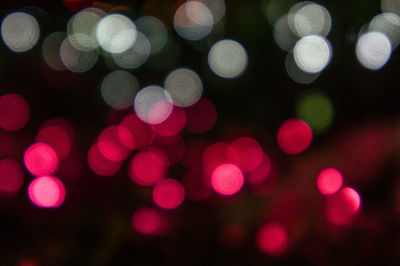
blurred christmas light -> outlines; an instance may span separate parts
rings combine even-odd
[[[11,51],[16,52],[25,52],[31,49],[35,46],[39,39],[40,35],[40,30],[39,25],[36,18],[29,14],[24,12],[14,12],[7,15],[3,20],[1,24],[1,36],[4,42]]]
[[[13,159],[9,158],[5,158],[0,160],[0,194],[5,195],[14,194],[22,187],[24,179],[24,172],[22,167],[20,163]]]
[[[159,19],[155,17],[151,16],[142,16],[135,20],[135,24],[140,32],[144,34],[150,43],[150,54],[155,54],[159,52],[163,49],[167,42],[168,38],[168,34],[167,29],[163,22]]]
[[[301,120],[297,119],[288,119],[281,124],[278,130],[277,135],[277,140],[278,144],[282,151],[288,154],[297,154],[302,152],[308,148],[312,141],[313,135],[310,127],[306,123]]]
[[[356,52],[357,58],[362,66],[368,69],[373,70],[377,70],[381,68],[386,64],[390,57],[392,52],[392,49],[390,41],[386,35],[380,32],[368,32],[360,36],[357,42],[356,48]]]
[[[188,1],[184,3],[176,10],[173,23],[176,32],[183,38],[192,41],[199,40],[205,38],[211,31],[213,27],[214,21],[213,15],[207,6],[202,3],[198,1]]]
[[[155,137],[155,133],[152,129],[151,126],[145,123],[141,120],[134,113],[125,117],[120,123],[121,127],[119,127],[122,131],[118,133],[120,137],[120,141],[127,147],[131,149],[143,149],[149,146],[153,141]],[[124,128],[129,130],[131,136],[127,136]]]
[[[132,105],[137,92],[139,89],[139,83],[136,77],[129,73],[129,72],[118,70],[107,75],[103,80],[101,84],[101,93],[102,97],[107,104],[111,107],[117,109],[123,109],[127,108]]]
[[[151,186],[153,185],[167,174],[169,168],[169,164],[168,159],[164,152],[157,148],[152,147],[140,152],[135,155],[129,164],[128,172],[131,179],[136,183],[143,186]]]
[[[269,157],[266,153],[264,153],[262,162],[253,170],[247,173],[245,177],[246,183],[248,183],[252,185],[256,185],[260,184],[266,180],[270,173],[272,168],[271,161]]]
[[[319,90],[311,90],[313,91],[308,91],[297,101],[296,108],[296,113],[297,117],[306,122],[313,130],[317,134],[322,133],[328,129],[332,125],[334,118],[334,113],[333,106],[330,100],[327,95],[323,92]]]
[[[112,53],[112,57],[115,63],[120,67],[127,69],[135,69],[143,65],[147,60],[150,54],[151,50],[151,45],[149,41],[146,36],[139,32],[137,33],[135,41],[132,46],[123,52],[119,53]]]
[[[65,189],[63,184],[60,180],[55,177],[49,176],[43,176],[35,178],[29,185],[28,190],[28,195],[31,201],[37,206],[43,208],[53,208],[58,207],[64,202],[65,196]]]
[[[209,51],[208,58],[208,62],[209,66],[214,73],[219,76],[225,78],[234,78],[238,77],[243,74],[247,67],[248,63],[248,58],[247,53],[244,47],[239,43],[233,40],[225,39],[227,40],[222,40],[214,44]]]
[[[186,116],[184,111],[183,109],[178,107],[174,107],[170,115],[167,119],[162,122],[158,124],[152,125],[153,131],[162,136],[169,137],[175,136],[181,132],[185,125],[186,120]]]
[[[29,119],[30,115],[30,107],[27,101],[23,97],[18,94],[10,93],[11,94],[6,94],[0,97],[0,127],[8,131],[14,132],[22,129],[27,123]]]
[[[202,82],[199,76],[193,71],[189,69],[185,68],[179,68],[169,73],[165,81],[164,86],[165,90],[169,93],[175,105],[183,107],[187,107],[191,106],[197,102],[200,98],[203,91],[203,87]]]
[[[98,43],[101,48],[110,53],[120,53],[124,52],[130,48],[134,44],[137,37],[137,30],[135,25],[130,18],[120,14],[109,14],[101,19],[97,24],[96,29],[96,38]]]
[[[242,172],[236,165],[228,163],[219,165],[212,173],[211,176],[211,184],[214,190],[218,193],[224,195],[232,195],[238,192],[242,188],[244,181],[244,177]]]
[[[43,42],[42,47],[42,54],[43,58],[46,63],[51,69],[59,71],[64,70],[66,69],[61,59],[60,54],[60,49],[61,45],[66,38],[66,34],[63,32],[55,32],[48,35]]]
[[[384,34],[388,37],[391,42],[392,50],[393,50],[397,47],[400,42],[400,17],[397,15],[393,13],[381,13],[383,14],[379,14],[373,18],[369,24],[368,29],[368,31],[373,31],[380,32]]]
[[[317,73],[323,70],[329,63],[331,59],[332,55],[332,50],[330,44],[326,39],[321,36],[315,35],[309,35],[302,38],[298,41],[293,49],[294,59],[299,68],[304,71],[310,73]]]
[[[257,245],[260,250],[268,255],[273,256],[277,256],[281,255],[288,249],[289,243],[289,239],[285,228],[281,225],[277,223],[269,223],[262,226],[257,233]]]
[[[173,104],[169,101],[170,97],[166,91],[162,87],[151,85],[153,86],[148,86],[140,90],[137,94],[134,101],[134,108],[135,112],[140,119],[145,122],[149,124],[158,124],[164,121],[168,118],[171,113],[173,109]]]
[[[121,141],[121,137],[127,136],[127,137],[131,136],[128,130],[122,126],[118,126],[114,125],[106,128],[101,132],[98,138],[97,142],[97,146],[99,151],[103,156],[109,160],[114,161],[122,161],[128,158],[132,151],[124,145]]]
[[[261,147],[258,142],[251,138],[247,137],[242,137],[235,140],[229,144],[227,151],[227,157],[228,161],[236,165],[244,172],[249,172],[254,170],[260,165],[263,160],[264,153]]]
[[[184,188],[181,183],[174,179],[170,178],[163,178],[157,182],[153,188],[152,195],[153,200],[156,205],[162,208],[167,209],[175,209],[183,203],[185,196],[185,192]]]
[[[204,150],[202,157],[202,161],[203,169],[206,174],[211,175],[215,168],[221,164],[227,162],[227,150],[229,146],[228,144],[222,142],[218,142],[210,145]]]
[[[98,50],[94,49],[87,51],[77,50],[70,42],[68,37],[62,43],[60,47],[60,57],[62,62],[66,68],[72,72],[79,73],[83,73],[89,71],[97,63],[98,57]]]
[[[320,72],[316,73],[310,73],[302,70],[297,64],[294,59],[294,57],[293,52],[289,52],[286,57],[285,61],[285,65],[286,71],[289,77],[296,82],[302,84],[309,84],[313,82],[320,76]]]
[[[62,128],[58,126],[53,126],[49,125],[40,129],[35,139],[35,142],[45,143],[52,147],[56,153],[59,160],[61,161],[65,159],[70,153],[72,148],[72,142],[70,137],[66,131]]]
[[[132,217],[132,226],[134,230],[142,234],[147,235],[157,235],[162,234],[165,229],[165,225],[164,223],[163,216],[156,210],[148,207],[144,207],[136,210]]]
[[[99,150],[97,143],[93,143],[89,149],[87,157],[88,164],[91,170],[95,173],[102,176],[111,176],[117,173],[119,170],[121,166],[121,162],[119,161],[114,161],[110,160],[103,156],[101,152]]]
[[[290,51],[294,46],[298,38],[289,27],[289,19],[287,14],[283,15],[278,19],[274,25],[274,32],[273,36],[276,43],[282,50],[286,51]]]
[[[333,168],[327,168],[320,172],[317,178],[317,186],[320,192],[325,195],[329,195],[337,192],[341,187],[343,182],[343,178],[341,173],[337,170]]]
[[[44,143],[35,143],[26,149],[24,156],[24,162],[27,169],[32,175],[41,176],[54,174],[53,173],[57,170],[58,166],[58,158],[56,153],[52,147]]]
[[[334,194],[332,198],[328,199],[326,210],[326,214],[328,219],[332,224],[339,225],[345,225],[349,223],[354,215],[357,213],[360,208],[361,204],[361,200],[360,196],[357,191],[350,187],[346,187],[341,189],[338,193]]]

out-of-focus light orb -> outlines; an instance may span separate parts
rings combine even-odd
[[[303,37],[309,35],[317,35],[326,36],[329,34],[331,27],[331,16],[326,8],[318,4],[310,2],[302,2],[292,7],[290,12],[289,19],[289,25],[294,27],[294,31],[299,37]]]
[[[9,158],[5,158],[0,160],[0,193],[14,194],[15,193],[22,187],[24,178],[24,172],[22,167],[19,162],[13,159]]]
[[[151,186],[155,184],[159,180],[164,177],[167,173],[169,165],[168,159],[164,152],[157,148],[152,147],[148,149],[140,152],[135,155],[129,164],[128,172],[131,179],[136,183],[143,186]]]
[[[113,161],[108,159],[104,156],[102,154],[99,150],[97,143],[95,143],[90,147],[88,153],[87,158],[88,164],[91,170],[98,175],[105,176],[111,176],[117,173],[119,170],[121,166],[121,162],[119,161]]]
[[[361,65],[368,69],[373,70],[377,70],[383,67],[388,61],[391,55],[392,51],[391,43],[388,37],[384,34],[380,32],[368,32],[362,35],[361,35],[357,42],[356,49],[356,55]]]
[[[53,173],[57,170],[58,166],[58,158],[56,153],[52,147],[44,143],[35,143],[26,150],[24,154],[24,162],[27,169],[32,175],[41,176],[54,174]]]
[[[328,219],[332,224],[341,225],[345,225],[349,223],[354,215],[358,212],[361,206],[361,198],[358,192],[354,189],[350,187],[345,187],[335,194],[328,200],[326,208],[326,214]]]
[[[183,38],[192,41],[199,40],[205,38],[211,31],[213,27],[214,21],[213,15],[207,6],[202,3],[198,1],[188,1],[183,4],[176,10],[173,23],[176,32]]]
[[[111,107],[115,109],[123,109],[127,108],[132,105],[136,94],[139,89],[139,83],[135,76],[125,71],[117,70],[107,75],[103,80],[101,84],[101,93],[102,97],[107,104]]]
[[[224,0],[190,0],[193,1],[197,1],[202,3],[207,6],[212,14],[214,22],[214,24],[218,23],[224,16],[226,11],[225,2]]]
[[[40,35],[40,30],[39,25],[37,21],[32,15],[22,12],[14,12],[7,15],[3,20],[1,24],[1,36],[4,42],[8,48],[14,52],[25,52],[31,49],[35,46],[39,39]]]
[[[0,127],[8,131],[15,132],[22,129],[27,123],[29,119],[30,115],[30,108],[28,103],[23,97],[19,95],[14,93],[9,93],[11,94],[6,94],[0,97]]]
[[[331,168],[327,168],[320,172],[317,178],[317,187],[321,194],[328,195],[336,193],[341,187],[343,183],[343,179],[342,175],[337,169]]]
[[[157,18],[152,16],[143,16],[135,20],[135,24],[138,30],[145,35],[147,39],[150,43],[150,54],[155,54],[162,50],[166,44],[168,39],[168,34],[167,29],[163,22]]]
[[[263,159],[264,153],[261,147],[258,142],[251,138],[247,137],[242,137],[233,141],[229,146],[227,150],[227,155],[228,161],[236,165],[244,172],[249,172],[257,168],[261,163]]]
[[[308,35],[308,36],[301,38],[296,44],[293,51],[295,61],[299,68],[306,72],[311,73],[317,73],[323,70],[329,63],[331,59],[332,55],[332,51],[330,43],[324,37],[316,35]]]
[[[121,142],[120,137],[129,134],[129,130],[121,126],[117,125],[113,125],[104,129],[99,136],[97,141],[97,145],[100,152],[103,156],[109,160],[114,161],[122,161],[129,157],[131,150],[129,149]]]
[[[74,47],[70,42],[67,37],[62,43],[60,49],[60,57],[62,62],[66,68],[72,72],[79,73],[87,72],[97,63],[98,57],[98,50],[96,49],[85,51],[79,50]]]
[[[151,85],[144,88],[138,92],[135,98],[134,103],[134,108],[135,112],[140,119],[145,122],[149,124],[158,124],[162,122],[168,118],[171,113],[173,109],[173,105],[170,100],[170,97],[166,91],[162,88],[158,86]]]
[[[190,132],[196,134],[201,134],[206,132],[212,129],[215,124],[217,120],[217,111],[215,105],[211,101],[206,98],[201,98],[198,102],[191,106],[185,109],[186,113],[186,129]]]
[[[174,107],[172,112],[171,114],[166,120],[159,124],[152,125],[153,130],[159,135],[166,137],[171,137],[175,136],[181,132],[185,125],[186,119],[185,111],[181,108],[179,107]]]
[[[229,146],[228,144],[221,142],[217,142],[208,146],[204,151],[202,155],[202,164],[204,173],[211,176],[213,172],[218,166],[227,162],[227,150]]]
[[[288,154],[297,154],[302,152],[308,148],[312,141],[313,136],[311,128],[303,120],[297,119],[292,118],[285,121],[281,124],[278,130],[277,135],[277,140],[278,144],[282,151]]]
[[[151,145],[155,138],[155,134],[150,125],[149,125],[138,118],[136,114],[132,114],[125,117],[120,123],[121,127],[128,129],[128,130],[132,137],[124,137],[120,136],[121,142],[126,146],[131,149],[136,149],[138,150],[143,149]],[[120,135],[125,135],[125,132],[121,132]]]
[[[98,23],[96,29],[96,38],[98,43],[101,48],[110,53],[121,53],[129,49],[134,43],[136,39],[137,35],[137,30],[135,25],[130,18],[120,14],[111,14],[102,18]]]
[[[293,48],[296,43],[297,39],[298,41],[298,36],[296,36],[290,28],[289,25],[288,19],[288,15],[283,15],[278,19],[274,25],[274,32],[273,36],[276,43],[281,49],[285,51],[289,51]]]
[[[152,192],[152,197],[155,204],[160,207],[166,209],[172,209],[176,208],[182,204],[184,200],[185,196],[185,192],[184,188],[181,183],[174,179],[170,178],[165,178],[158,181],[155,185]]]
[[[316,73],[312,73],[306,72],[299,68],[297,64],[294,59],[293,52],[289,52],[286,56],[285,63],[285,68],[287,73],[292,80],[298,83],[303,84],[309,84],[313,82],[320,76],[320,72]]]
[[[134,230],[141,234],[148,235],[157,235],[163,232],[163,218],[160,213],[156,210],[152,208],[144,207],[141,208],[137,209],[134,213],[132,217],[132,226]]]
[[[245,178],[247,183],[251,184],[252,185],[258,185],[265,181],[271,172],[272,166],[271,160],[268,155],[269,154],[264,153],[262,162],[261,162],[259,166],[253,170],[247,173]]]
[[[326,94],[321,91],[312,91],[304,94],[297,102],[296,109],[296,113],[297,117],[304,121],[312,128],[315,133],[321,133],[325,131],[332,125],[334,118],[334,113],[333,106],[330,100]]]
[[[379,14],[373,18],[369,24],[368,29],[368,31],[372,31],[381,32],[387,36],[391,42],[392,47],[392,51],[393,50],[397,47],[400,42],[400,17],[397,15],[393,13],[381,13],[383,14]]]
[[[119,66],[126,69],[134,69],[139,67],[143,65],[147,60],[150,54],[151,49],[151,45],[146,36],[139,32],[137,32],[136,39],[132,46],[125,51],[121,53],[112,53],[112,57],[115,63]]]
[[[390,12],[395,14],[400,15],[400,4],[398,0],[381,0],[381,8],[382,12]]]
[[[272,256],[278,256],[283,254],[287,249],[289,245],[289,240],[287,232],[285,228],[281,225],[277,223],[271,223],[263,225],[258,231],[256,238],[257,245],[260,250],[266,254]]]
[[[53,208],[58,207],[64,202],[65,196],[65,189],[63,184],[58,178],[50,176],[42,176],[36,178],[29,184],[28,191],[28,195],[31,201],[37,206],[43,208]]]
[[[65,67],[61,60],[60,55],[60,48],[62,43],[66,37],[66,34],[63,32],[54,32],[47,36],[43,42],[42,47],[42,54],[43,58],[46,63],[51,69],[61,71],[61,70],[65,70]]]
[[[45,143],[52,147],[56,153],[60,161],[64,160],[70,153],[72,148],[72,142],[71,138],[67,132],[62,128],[58,126],[54,125],[53,126],[49,125],[40,129],[35,139],[35,142]]]
[[[214,190],[218,193],[222,195],[231,195],[235,194],[242,188],[244,181],[244,177],[242,172],[239,167],[233,164],[229,163],[219,165],[212,173],[211,176],[211,184]]]
[[[169,73],[165,81],[164,86],[165,90],[169,93],[175,105],[183,107],[187,107],[192,105],[196,103],[200,98],[202,94],[203,88],[202,82],[199,76],[193,71],[189,69],[185,68],[179,68]]]
[[[216,42],[211,48],[208,54],[208,62],[209,66],[214,73],[219,76],[225,78],[234,78],[238,77],[246,70],[248,63],[248,56],[246,51],[244,47],[239,43],[233,40],[226,39]]]
[[[106,12],[98,8],[91,7],[83,10],[73,15],[69,21],[67,26],[67,30],[68,38],[70,42],[76,49],[86,51],[94,49],[98,47],[98,44],[96,40],[96,28],[97,24],[106,14]]]

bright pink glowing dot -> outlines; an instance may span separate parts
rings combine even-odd
[[[211,183],[214,190],[218,193],[224,195],[232,195],[238,192],[241,188],[244,182],[244,178],[242,173],[240,169],[234,164],[227,163],[219,166],[214,170],[211,176]]]
[[[104,176],[109,176],[113,175],[117,173],[121,166],[121,162],[117,161],[112,161],[104,157],[100,152],[96,143],[91,146],[88,152],[88,164],[92,171],[99,175]]]
[[[28,190],[28,194],[30,199],[33,203],[39,207],[46,208],[52,208],[60,206],[63,202],[65,198],[65,190],[64,186],[60,180],[54,177],[50,176],[41,176],[43,177],[38,177],[33,180],[29,185]]]
[[[228,161],[236,165],[242,169],[242,171],[247,172],[251,171],[257,168],[262,162],[264,153],[258,142],[251,138],[247,137],[242,137],[233,141],[229,146],[227,150],[227,155]]]
[[[343,179],[341,173],[337,170],[333,168],[327,168],[322,171],[318,176],[317,181],[317,186],[319,190],[322,194],[329,195],[335,193],[341,188],[343,181]]]
[[[278,144],[282,151],[288,154],[297,154],[303,152],[311,144],[313,136],[312,135],[312,131],[310,127],[306,123],[301,120],[297,119],[288,119],[281,124],[278,130],[277,134],[277,138]]]
[[[275,223],[269,223],[261,227],[257,233],[257,245],[261,251],[268,255],[274,256],[278,256],[284,253],[288,247],[289,241],[287,233],[285,229],[282,225]]]
[[[24,172],[19,162],[13,159],[8,158],[0,160],[0,191],[7,193],[14,193],[18,191],[21,187],[23,183],[24,176]]]
[[[185,195],[185,191],[181,183],[174,179],[170,178],[165,178],[158,181],[153,188],[152,195],[154,203],[158,206],[165,209],[172,209],[176,208],[183,203]]]
[[[136,114],[132,114],[127,116],[121,121],[120,125],[124,128],[128,129],[128,133],[130,133],[130,137],[126,132],[119,132],[120,139],[123,144],[127,147],[131,149],[143,149],[149,146],[153,141],[155,137],[155,134],[150,125],[147,124],[138,118]]]
[[[5,130],[13,132],[17,131],[21,129],[25,126],[29,119],[30,113],[30,109],[29,105],[25,99],[21,96],[17,94],[11,93],[12,94],[7,94],[0,97],[0,127],[4,128]]]
[[[58,166],[58,160],[57,155],[53,148],[48,145],[44,143],[36,143],[31,146],[25,151],[24,158],[25,165],[29,172],[34,175],[39,176],[50,175],[55,172]]]
[[[151,147],[144,151],[137,153],[130,162],[129,165],[128,172],[131,179],[136,183],[143,186],[150,186],[155,184],[159,180],[165,176],[168,170],[169,165],[168,163],[168,159],[164,152],[157,148]]]
[[[35,140],[36,142],[40,142],[45,143],[49,145],[53,148],[57,155],[60,161],[65,159],[69,154],[71,150],[72,145],[71,140],[68,134],[61,128],[57,126],[49,126],[41,129],[38,133]]]
[[[215,124],[217,120],[217,111],[213,103],[209,100],[205,98],[201,98],[197,103],[185,109],[187,121],[186,122],[186,128],[189,132],[197,134],[201,134],[206,132],[210,130]]]
[[[359,193],[350,187],[346,187],[342,189],[331,198],[327,201],[326,211],[327,217],[330,222],[334,224],[340,225],[344,225],[350,222],[353,216],[359,209],[361,205],[361,199]]]
[[[157,235],[163,232],[163,222],[162,218],[163,218],[160,214],[160,213],[153,209],[144,207],[144,208],[137,209],[133,215],[132,220],[133,229],[142,234],[149,235]]]
[[[172,112],[168,118],[162,122],[158,124],[152,125],[153,130],[159,135],[169,137],[177,135],[183,128],[186,122],[186,116],[184,111],[182,108],[174,106]]]
[[[223,163],[227,163],[227,150],[229,146],[225,143],[217,142],[207,147],[204,152],[202,156],[202,162],[204,171],[206,174],[211,175],[215,168]]]
[[[98,138],[98,148],[102,155],[106,158],[113,161],[122,161],[129,157],[131,150],[126,147],[120,140],[120,136],[125,136],[129,134],[129,131],[121,126],[110,126],[103,130]]]

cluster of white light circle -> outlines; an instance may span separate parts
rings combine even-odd
[[[332,49],[330,43],[325,37],[329,34],[331,27],[331,16],[327,9],[321,5],[308,1],[295,4],[291,7],[288,13],[278,18],[274,24],[274,38],[279,47],[284,50],[289,52],[286,59],[286,70],[289,76],[295,81],[299,83],[306,84],[313,82],[326,67],[330,62],[332,55]]]
[[[359,34],[356,46],[356,56],[361,65],[370,70],[377,70],[382,68],[389,60],[394,49],[396,49],[400,42],[400,6],[398,1],[388,0],[382,0],[381,3],[382,13],[375,16],[366,27],[362,28]]]

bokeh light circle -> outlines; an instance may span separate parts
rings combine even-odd
[[[22,167],[20,163],[17,161],[13,159],[9,158],[5,158],[0,160],[0,192],[9,193],[13,194],[14,193],[15,193],[22,187],[24,178],[24,172]]]
[[[27,123],[29,119],[30,115],[30,108],[28,103],[23,97],[18,94],[10,93],[11,94],[6,94],[0,97],[0,127],[8,131],[14,132],[22,129]]]
[[[321,36],[317,35],[308,35],[308,36],[301,38],[296,44],[293,50],[294,55],[294,59],[299,68],[306,72],[311,73],[317,73],[323,70],[329,63],[331,59],[332,55],[332,51],[330,43],[326,39]]]
[[[321,193],[325,195],[329,195],[337,192],[341,187],[343,182],[343,178],[341,173],[337,170],[333,168],[327,168],[320,172],[317,178],[317,186],[320,192]]]
[[[383,67],[388,61],[391,55],[392,51],[391,43],[387,36],[380,32],[367,32],[360,37],[357,42],[356,49],[356,55],[361,65],[368,69],[373,70],[377,70]]]
[[[288,119],[281,124],[278,130],[277,135],[277,140],[278,144],[282,151],[288,154],[297,154],[302,152],[309,147],[312,141],[313,136],[311,128],[303,121],[299,119]]]
[[[39,39],[40,35],[40,30],[39,25],[37,21],[32,15],[22,12],[14,12],[7,15],[3,20],[1,24],[1,36],[4,42],[11,51],[18,52],[25,52],[31,49],[35,46]]]
[[[251,138],[247,137],[242,137],[233,141],[229,146],[227,150],[227,157],[228,161],[236,165],[244,172],[249,172],[257,168],[261,163],[263,159],[264,153],[261,147],[258,142]]]
[[[218,193],[222,195],[231,195],[235,194],[242,188],[244,181],[244,177],[242,172],[235,164],[226,163],[219,166],[212,172],[211,177],[211,184],[214,190]]]
[[[163,218],[160,213],[156,210],[152,208],[144,207],[137,209],[134,213],[132,217],[132,225],[133,229],[141,234],[148,235],[157,235],[161,233],[162,233],[163,225]]]
[[[65,189],[63,184],[60,180],[55,177],[49,176],[43,176],[35,178],[29,185],[28,190],[28,195],[31,201],[37,206],[43,208],[53,208],[58,207],[64,202],[65,196]]]
[[[158,181],[153,188],[152,195],[154,203],[158,206],[165,209],[172,209],[176,208],[182,204],[184,200],[185,196],[185,192],[184,188],[181,183],[174,179],[170,178],[165,178]]]
[[[30,173],[37,176],[41,176],[50,175],[54,173],[57,169],[58,165],[58,158],[56,153],[52,147],[44,143],[35,143],[26,149],[24,156],[24,162],[27,169]]]
[[[267,255],[276,256],[282,255],[287,249],[289,244],[289,239],[285,228],[281,225],[277,223],[270,223],[262,226],[257,233],[257,244],[259,249]]]
[[[233,40],[225,39],[227,40],[222,40],[214,44],[211,48],[208,55],[208,64],[211,69],[215,74],[224,78],[234,78],[238,77],[246,70],[248,62],[248,58],[247,53],[244,47],[239,43]]]

